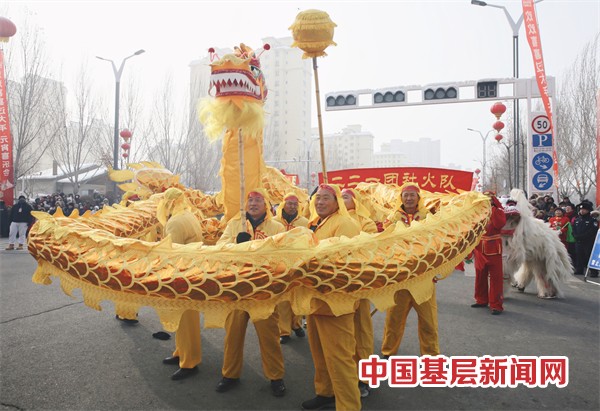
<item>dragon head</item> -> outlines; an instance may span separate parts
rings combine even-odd
[[[259,58],[261,53],[257,55],[254,50],[242,43],[241,42],[240,47],[235,46],[234,53],[226,55],[211,64],[211,73],[209,94],[215,89],[214,98],[249,99],[265,102],[268,92],[263,74],[260,66],[260,62]],[[209,49],[211,55],[211,59],[218,58],[215,53],[213,48]],[[267,50],[271,47],[267,43],[262,49]]]
[[[223,130],[236,130],[243,127],[245,135],[255,138],[262,137],[262,131],[264,124],[264,104],[267,94],[267,89],[262,71],[261,71],[259,58],[262,53],[257,53],[242,43],[240,47],[236,47],[234,53],[228,54],[219,59],[213,48],[209,49],[211,56],[211,73],[209,93],[211,97],[203,99],[199,102],[198,113],[206,135],[211,140],[217,140],[222,134]],[[262,49],[267,50],[271,48],[267,43]],[[214,88],[214,96],[212,92]]]

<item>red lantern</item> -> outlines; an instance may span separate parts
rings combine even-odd
[[[499,119],[506,110],[506,106],[502,103],[501,102],[497,102],[492,106],[490,110],[493,115],[498,119]]]
[[[498,134],[494,137],[495,139],[498,143],[503,139],[503,136],[500,134]]]
[[[121,146],[122,149],[125,150],[129,150],[130,148],[130,144],[128,143],[123,143]]]
[[[128,129],[124,129],[120,132],[120,136],[124,139],[126,140],[132,137],[132,133]]]
[[[122,157],[124,158],[128,158],[129,156],[130,155],[126,152],[124,152],[123,154],[122,152]]]
[[[480,174],[481,170],[479,169],[477,169],[473,172],[475,172],[475,174]]]
[[[0,17],[0,42],[8,42],[9,38],[15,35],[16,33],[16,27],[14,23],[10,20],[4,17]]]
[[[501,121],[497,121],[493,124],[493,128],[498,132],[500,132],[505,126],[503,122]]]

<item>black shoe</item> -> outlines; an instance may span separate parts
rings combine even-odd
[[[291,339],[291,337],[289,336],[281,336],[280,339],[280,344],[287,344]]]
[[[302,404],[302,408],[305,410],[319,410],[329,406],[335,406],[335,397],[329,397],[321,396],[317,395],[316,397],[310,400],[304,401]]]
[[[369,385],[361,381],[359,381],[359,385],[358,383],[361,398],[365,398],[369,396],[370,392],[371,389]]]
[[[162,360],[163,364],[170,365],[179,365],[179,357],[177,356],[171,356],[164,359]]]
[[[305,331],[300,327],[301,328],[293,329],[293,330],[296,336],[300,338],[305,337]]]
[[[470,306],[473,308],[478,308],[487,307],[488,305],[487,303],[483,304],[482,302],[482,304],[478,303],[475,303]]]
[[[382,355],[382,359],[386,360],[389,359],[390,355]]]
[[[171,338],[170,334],[167,333],[162,331],[160,331],[152,334],[152,337],[161,340],[168,340]]]
[[[502,314],[502,311],[500,310],[492,309],[491,312],[492,315],[498,315]]]
[[[130,319],[122,318],[118,315],[116,315],[115,318],[120,321],[126,324],[130,325],[134,325],[138,323],[139,321],[136,319]]]
[[[194,367],[192,368],[179,368],[176,372],[172,374],[171,379],[174,380],[180,380],[185,379],[189,377],[198,373],[198,367]]]
[[[272,380],[271,383],[271,388],[272,394],[276,397],[281,397],[285,395],[286,388],[284,383],[282,379],[278,379],[280,380]]]
[[[526,287],[518,287],[517,285],[517,290],[522,293],[524,292],[525,288]]]
[[[228,391],[232,388],[239,383],[239,378],[231,378],[223,377],[221,381],[217,384],[216,389],[217,392],[224,392]]]

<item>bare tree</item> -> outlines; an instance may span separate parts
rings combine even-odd
[[[63,122],[65,107],[60,103],[64,101],[65,90],[62,83],[50,79],[50,61],[45,50],[45,45],[39,29],[26,20],[18,35],[7,49],[7,62],[6,66],[10,121],[13,140],[14,174],[16,180],[29,173],[38,165],[47,152],[57,135],[65,127]]]
[[[169,74],[165,79],[162,90],[158,91],[153,99],[154,103],[149,120],[144,128],[142,146],[147,152],[150,160],[158,162],[175,174],[181,174],[185,170],[186,160],[191,144],[194,140],[190,138],[192,131],[189,119],[189,108],[184,100],[183,109],[175,109],[174,93],[172,78]]]
[[[204,192],[216,192],[221,190],[221,182],[219,177],[220,161],[222,157],[222,141],[210,142],[205,136],[201,129],[201,125],[195,117],[190,125],[191,131],[188,137],[189,141],[187,146],[189,147],[185,162],[185,168],[182,175],[184,183],[190,187],[198,189]]]
[[[596,93],[600,86],[600,61],[597,57],[600,44],[600,35],[597,35],[582,51],[560,83],[553,110],[554,125],[557,138],[557,150],[559,170],[559,195],[577,195],[580,200],[588,196],[595,186],[596,178],[596,140]],[[492,176],[489,180],[491,185],[495,184],[499,187],[504,188],[503,180],[509,182],[511,189],[513,185],[511,174],[515,172],[512,157],[514,153],[514,143],[510,137],[502,141],[505,149],[498,152],[491,161]],[[529,124],[525,123],[521,125],[520,150],[524,155],[520,156],[519,173],[522,186],[527,187],[526,177],[527,169],[526,142],[529,137],[524,132],[529,129]],[[513,125],[510,119],[503,135],[512,136]],[[540,102],[538,110],[543,110]],[[520,116],[526,121],[526,116]]]
[[[594,39],[587,44],[564,77],[557,95],[555,111],[555,124],[558,141],[559,178],[562,195],[569,195],[574,192],[582,201],[588,195],[596,183],[596,119],[597,111],[596,93],[600,86],[600,61],[598,57],[598,49],[600,45],[600,35],[596,35]]]
[[[73,187],[73,192],[78,193],[81,173],[87,163],[97,161],[93,154],[93,148],[102,133],[102,123],[97,119],[99,105],[92,93],[92,85],[87,73],[86,67],[82,66],[78,75],[75,88],[73,107],[73,112],[70,118],[64,117],[65,126],[57,136],[51,150],[54,158],[63,172],[66,173]]]

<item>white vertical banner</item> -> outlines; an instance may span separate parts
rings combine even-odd
[[[554,136],[552,132],[551,122],[545,112],[529,112],[529,119],[528,148],[528,194],[551,195],[558,203],[558,196],[553,152],[555,147]]]

